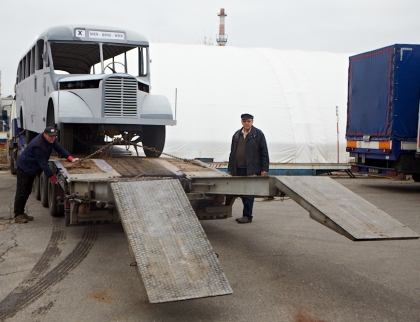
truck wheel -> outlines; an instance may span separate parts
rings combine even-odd
[[[66,150],[71,154],[73,151],[74,140],[73,131],[73,124],[63,123],[61,123],[60,128],[59,140],[62,147]]]
[[[37,200],[41,200],[40,185],[40,176],[36,176],[33,185],[33,192],[36,199]]]
[[[420,182],[420,174],[412,174],[412,179],[416,182]]]
[[[10,168],[11,174],[16,175],[17,173],[17,165],[16,154],[13,150],[12,153],[11,152],[9,163],[10,161]]]
[[[149,125],[144,125],[142,133],[142,140],[143,150],[147,158],[148,157],[159,157],[163,150],[165,143],[166,130],[165,126]],[[144,147],[154,148],[159,152],[152,151]]]
[[[40,177],[40,198],[42,206],[47,207],[49,206],[48,201],[48,184],[49,180],[46,176],[45,173],[42,173]]]
[[[55,217],[64,215],[64,212],[60,210],[58,206],[59,202],[58,203],[57,197],[61,196],[62,198],[63,194],[61,192],[61,187],[48,180],[48,186],[49,184],[48,191],[48,204],[50,215]]]

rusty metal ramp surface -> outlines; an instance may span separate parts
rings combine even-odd
[[[202,227],[195,214],[178,180],[174,179],[154,180],[119,182],[110,183],[119,214],[130,245],[132,255],[137,264],[138,272],[143,281],[150,303],[157,303],[231,294],[232,290]]]
[[[169,177],[182,176],[183,174],[167,167],[163,166],[158,160],[154,158],[132,157],[124,157],[126,158],[119,157],[121,158],[107,159],[106,161],[109,165],[123,176],[127,177],[136,176],[152,176]]]
[[[329,177],[301,176],[276,176],[276,184],[277,188],[292,198],[304,208],[309,211],[311,218],[355,241],[370,240],[405,239],[410,239],[419,238],[419,235],[396,220],[383,211]]]

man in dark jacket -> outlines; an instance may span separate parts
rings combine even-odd
[[[262,131],[253,126],[253,116],[249,114],[242,114],[241,116],[242,128],[235,132],[232,139],[231,150],[229,158],[228,171],[231,175],[238,176],[251,176],[256,175],[267,176],[269,168],[269,158],[267,145],[265,137]],[[244,206],[243,211],[243,217],[235,219],[239,223],[251,223],[253,217],[252,213],[254,201],[254,198],[241,197]]]
[[[35,137],[27,146],[19,157],[18,159],[17,176],[17,184],[14,205],[14,214],[16,223],[26,223],[26,222],[34,219],[34,217],[27,215],[24,211],[27,200],[31,192],[33,183],[36,176],[44,172],[46,175],[53,183],[57,183],[57,178],[53,173],[48,163],[50,157],[53,149],[61,156],[65,158],[69,161],[74,162],[79,159],[73,157],[56,141],[57,129],[53,127],[47,127],[44,132]]]

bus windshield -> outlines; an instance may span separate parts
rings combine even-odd
[[[50,47],[55,74],[101,74],[124,73],[136,76],[147,76],[147,47],[139,47],[131,45],[111,44],[103,44],[101,47],[99,43],[71,43],[53,42]],[[104,70],[102,70],[100,49],[102,48],[102,53]]]

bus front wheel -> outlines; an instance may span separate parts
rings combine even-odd
[[[166,131],[165,126],[155,125],[144,125],[142,133],[142,140],[143,150],[147,158],[148,157],[159,157],[163,151],[164,146],[165,142]]]

